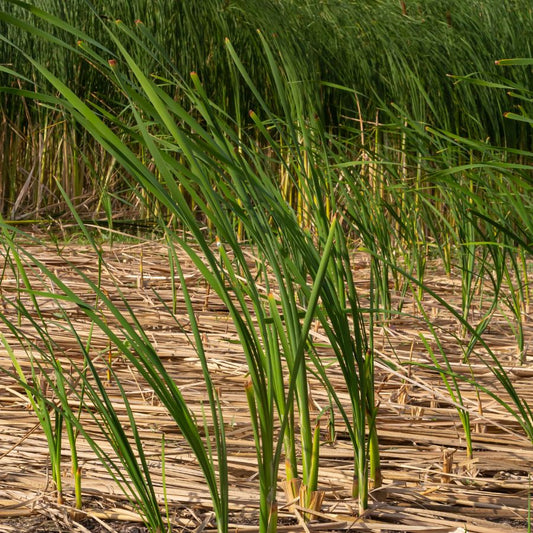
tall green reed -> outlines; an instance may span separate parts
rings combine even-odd
[[[354,447],[355,457],[354,482],[354,495],[359,497],[361,513],[366,507],[369,485],[380,486],[379,455],[375,422],[376,415],[373,386],[373,358],[367,344],[364,322],[352,276],[350,255],[343,232],[339,228],[334,245],[334,259],[329,266],[330,272],[324,283],[322,306],[318,311],[319,320],[324,328],[342,371],[349,390],[353,417],[351,421],[336,397],[321,364],[314,364],[340,409]],[[284,62],[279,48],[271,49],[267,42],[263,40],[265,49],[284,108],[284,115],[288,128],[277,131],[281,141],[277,142],[270,131],[267,138],[270,146],[282,154],[282,147],[290,147],[282,159],[287,166],[287,175],[293,178],[293,184],[305,200],[303,207],[306,211],[303,215],[297,208],[297,217],[300,223],[305,222],[319,237],[328,231],[330,217],[336,216],[337,210],[332,177],[328,171],[328,162],[320,156],[325,147],[320,128],[305,114],[300,95],[295,88],[294,72],[291,65]],[[274,118],[271,111],[254,86],[253,90],[270,122]],[[231,52],[242,74],[246,79],[246,72],[237,57]],[[282,63],[282,69],[277,65],[273,54],[274,50],[278,53]],[[368,440],[365,431],[368,427],[370,434]],[[262,127],[261,131],[266,135],[266,128]],[[293,224],[288,227],[292,229],[298,227]]]
[[[294,436],[292,416],[293,394],[296,401],[303,453],[301,503],[308,507],[316,496],[318,459],[318,431],[311,426],[308,402],[308,388],[304,358],[307,349],[309,329],[316,312],[328,334],[350,389],[353,410],[352,421],[336,399],[348,424],[355,451],[356,489],[360,496],[361,510],[368,504],[369,474],[378,482],[379,466],[374,407],[372,353],[366,349],[364,327],[350,270],[349,254],[342,235],[323,207],[320,173],[313,163],[310,141],[304,128],[296,129],[292,121],[272,53],[263,42],[289,119],[285,145],[294,150],[289,171],[298,170],[295,184],[316,207],[319,216],[308,213],[308,220],[316,224],[316,234],[300,227],[298,213],[285,203],[272,176],[265,172],[265,159],[256,149],[255,143],[243,144],[228,120],[206,96],[197,76],[193,75],[194,90],[181,86],[202,118],[202,125],[146,76],[117,39],[116,43],[135,80],[135,84],[123,74],[116,60],[108,61],[91,50],[80,49],[108,71],[110,77],[130,100],[132,118],[137,122],[137,141],[143,142],[157,167],[159,181],[108,127],[54,75],[36,63],[36,67],[64,96],[57,101],[94,135],[138,181],[153,196],[190,231],[202,255],[194,251],[184,240],[180,242],[211,285],[227,305],[238,329],[249,364],[251,383],[248,395],[255,429],[261,488],[261,523],[264,530],[275,527],[277,469],[283,442],[289,467],[289,484],[297,475],[295,439],[284,439],[284,430]],[[276,283],[264,295],[256,286],[256,279],[248,266],[235,231],[235,224],[242,224],[255,249],[264,273],[270,271]],[[186,189],[219,237],[218,257],[212,251],[179,187]],[[266,123],[253,119],[276,152],[280,143],[271,138],[266,126],[274,117],[247,76],[236,55],[232,56],[268,118]],[[288,378],[281,379],[279,362],[273,365],[272,358],[281,355],[289,368]],[[278,444],[274,444],[274,403],[282,424]],[[341,260],[337,269],[329,259],[330,252]],[[158,135],[149,134],[155,122],[158,126]],[[181,130],[177,121],[183,122],[190,131]],[[301,108],[295,113],[303,126]],[[248,301],[252,305],[256,318],[251,317]],[[181,158],[169,157],[178,149]],[[371,437],[367,440],[366,427],[371,429]],[[121,23],[118,30],[128,32]],[[287,395],[281,390],[288,385]],[[373,458],[369,471],[369,455]],[[271,282],[265,277],[267,288]]]

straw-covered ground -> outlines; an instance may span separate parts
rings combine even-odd
[[[384,485],[371,493],[372,506],[365,517],[356,518],[357,503],[350,497],[353,464],[351,447],[339,418],[334,421],[337,431],[332,442],[324,416],[319,488],[326,493],[322,511],[306,527],[310,530],[469,532],[526,532],[533,447],[513,418],[495,401],[463,385],[463,399],[471,413],[474,457],[467,461],[463,430],[456,410],[439,375],[418,365],[404,365],[392,372],[386,362],[429,363],[428,355],[420,336],[427,328],[407,296],[401,313],[375,332],[377,400],[379,404],[378,424]],[[146,531],[136,514],[89,447],[79,438],[78,449],[82,463],[84,506],[80,513],[71,513],[73,500],[67,440],[63,446],[66,506],[56,504],[50,473],[46,440],[21,388],[4,372],[0,376],[0,532],[99,531],[136,532]],[[167,251],[162,243],[150,242],[138,244],[119,243],[103,249],[107,265],[102,282],[112,299],[120,305],[119,290],[123,292],[167,368],[171,369],[192,410],[201,418],[205,387],[198,359],[188,334],[188,321],[183,302],[179,301],[175,317],[170,312],[172,297]],[[223,306],[210,292],[184,253],[183,264],[209,357],[212,375],[223,405],[227,433],[232,522],[239,531],[256,531],[258,500],[254,445],[244,387],[247,369],[235,332]],[[166,491],[175,530],[212,530],[209,496],[199,468],[182,437],[151,391],[123,358],[114,355],[112,346],[94,330],[90,351],[119,410],[121,403],[115,378],[107,380],[105,363],[110,353],[117,378],[126,388],[150,458],[155,486],[162,493],[161,445],[163,433],[166,439]],[[30,251],[84,297],[91,298],[72,266],[98,276],[94,252],[85,245],[67,244],[59,256],[56,246],[33,246]],[[484,337],[499,357],[523,398],[533,403],[530,382],[533,370],[527,362],[519,367],[515,337],[505,316],[495,315]],[[444,348],[455,369],[469,376],[470,368],[463,364],[456,334],[459,327],[446,311],[426,297],[426,308],[441,329]],[[80,362],[80,352],[72,334],[55,323],[54,302],[42,301],[41,309],[49,314],[48,328],[57,328],[53,335],[66,370],[68,360]],[[460,277],[445,275],[436,263],[429,268],[426,283],[449,302],[460,306]],[[498,390],[494,377],[479,358],[472,358],[470,367],[476,380],[492,390]],[[6,302],[17,293],[15,277],[6,269],[1,280],[3,314],[14,313]],[[369,269],[365,255],[355,258],[358,284],[363,304],[369,288]],[[87,317],[73,304],[69,312],[78,334],[85,339],[89,336]],[[280,531],[302,529],[289,508],[280,508]],[[29,370],[29,357],[3,325],[5,335],[24,369]],[[317,382],[312,400],[317,412],[329,406],[327,395]],[[329,375],[348,404],[341,373],[332,365]],[[0,348],[0,367],[12,368],[6,349]],[[531,322],[524,323],[527,339],[533,331]],[[319,329],[312,330],[317,343],[323,339]],[[19,328],[30,328],[23,319]]]

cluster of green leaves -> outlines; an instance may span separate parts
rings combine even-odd
[[[261,499],[259,520],[264,531],[276,528],[278,470],[283,451],[286,459],[288,491],[300,497],[301,504],[312,509],[321,506],[318,492],[319,440],[318,420],[311,421],[306,361],[308,356],[346,422],[354,447],[356,490],[362,511],[368,504],[369,475],[378,482],[379,470],[373,390],[373,358],[366,345],[364,327],[355,291],[346,239],[334,216],[324,209],[321,173],[315,162],[310,138],[300,144],[299,137],[306,137],[305,118],[293,106],[269,45],[262,42],[289,122],[281,122],[270,110],[228,41],[229,54],[258,100],[264,118],[253,115],[258,131],[281,157],[283,148],[291,183],[315,204],[304,217],[315,230],[299,225],[300,214],[285,201],[278,186],[277,173],[268,172],[272,159],[257,149],[256,140],[242,137],[232,121],[207,97],[196,73],[192,75],[192,87],[176,80],[198,119],[147,77],[120,41],[122,34],[132,35],[121,22],[109,30],[131,75],[124,75],[124,67],[106,59],[87,41],[78,49],[101,67],[130,103],[125,121],[113,116],[114,126],[128,132],[134,142],[143,144],[150,157],[150,165],[136,156],[127,143],[105,124],[101,117],[44,66],[27,56],[61,96],[36,93],[35,97],[61,107],[88,130],[136,180],[141,201],[154,197],[193,237],[195,248],[179,237],[161,216],[157,219],[167,235],[170,249],[177,244],[183,248],[228,308],[241,339],[251,378],[247,391],[257,450]],[[134,316],[124,317],[100,288],[79,272],[99,301],[113,314],[128,339],[126,345],[100,317],[94,306],[83,302],[43,265],[29,257],[28,264],[34,264],[61,289],[62,297],[77,304],[133,364],[154,389],[189,442],[206,477],[221,531],[227,528],[227,484],[222,423],[216,425],[217,477],[208,455],[209,446],[202,439],[174,383],[169,378]],[[154,531],[161,527],[154,509],[153,493],[142,490],[143,484],[150,484],[138,436],[133,440],[141,462],[133,460],[128,437],[110,422],[100,425],[134,482],[126,486]],[[341,403],[308,336],[313,319],[321,321],[343,371],[351,397],[351,411]],[[87,366],[77,371],[98,406],[99,417],[115,416],[86,349]],[[245,258],[239,236],[241,226],[256,251],[261,284]],[[197,347],[209,388],[209,374],[190,298],[185,294]],[[197,211],[207,219],[218,239],[218,254],[212,250]],[[36,11],[41,18],[73,33],[77,31],[58,19]],[[221,417],[215,395],[209,396],[214,421]],[[298,464],[296,431],[301,435],[302,465]],[[65,198],[82,230],[83,224],[66,193]],[[181,273],[176,254],[171,254],[171,264]],[[131,426],[135,427],[134,414],[129,408]],[[194,210],[183,193],[194,199]],[[119,471],[115,461],[111,463],[113,473]]]

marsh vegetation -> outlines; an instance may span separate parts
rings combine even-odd
[[[531,64],[527,33],[533,16],[527,3],[451,2],[445,11],[429,2],[252,2],[148,3],[80,5],[66,12],[63,3],[4,0],[0,11],[1,47],[9,62],[2,64],[1,249],[1,359],[7,420],[27,406],[34,422],[24,421],[0,458],[13,466],[35,441],[36,471],[50,464],[50,483],[44,501],[81,529],[86,515],[101,519],[86,499],[122,491],[122,499],[151,532],[212,527],[223,533],[239,522],[265,533],[284,528],[323,529],[364,528],[403,531],[416,527],[489,531],[494,522],[515,532],[529,527],[529,478],[533,423],[529,394],[530,284],[533,225],[531,163]],[[20,470],[13,476],[17,502],[29,491]]]

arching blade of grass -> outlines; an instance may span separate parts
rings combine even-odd
[[[445,367],[445,371],[442,370],[442,365],[430,344],[424,335],[420,334],[423,343],[435,367],[439,372],[449,394],[454,404],[459,405],[457,412],[462,424],[466,443],[466,450],[467,460],[473,459],[473,450],[470,419],[470,414],[467,409],[463,409],[463,400],[459,383],[453,372],[448,358],[437,333],[431,323],[426,313],[422,310],[425,321],[428,325],[438,348],[440,355],[444,361]]]
[[[63,413],[55,408],[46,391],[50,389],[49,382],[51,378],[47,377],[41,363],[35,360],[36,355],[29,351],[31,366],[30,374],[26,375],[22,369],[12,347],[8,342],[5,336],[1,334],[0,339],[10,358],[15,371],[12,376],[19,382],[26,392],[31,408],[37,417],[40,425],[45,435],[48,447],[53,483],[55,487],[58,505],[64,502],[61,454],[63,450],[61,446],[64,426],[64,418]],[[71,448],[71,452],[73,459],[73,467],[76,463],[76,450]],[[17,341],[23,343],[23,338],[18,336]],[[5,322],[5,317],[1,316],[0,318]],[[7,369],[0,370],[10,373]]]

